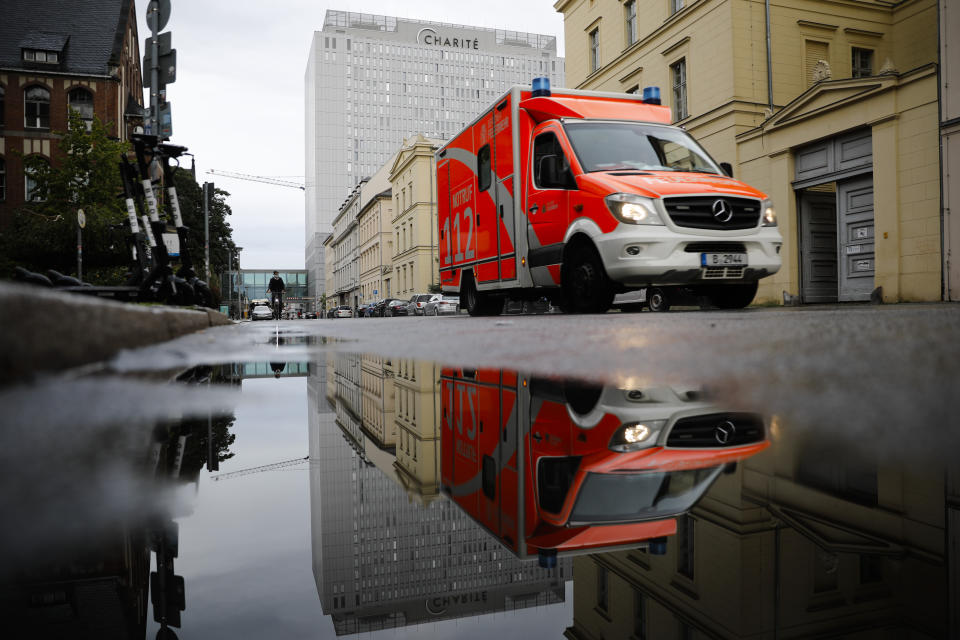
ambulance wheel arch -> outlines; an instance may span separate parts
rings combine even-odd
[[[611,307],[617,289],[607,275],[600,255],[592,239],[585,232],[574,232],[565,243],[561,268],[561,285],[563,297],[563,311],[575,313],[604,313]],[[584,226],[595,225],[592,221],[584,221]]]

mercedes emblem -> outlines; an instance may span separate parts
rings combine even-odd
[[[727,223],[733,218],[733,209],[727,201],[722,199],[716,199],[712,206],[712,212],[715,219],[722,223]]]
[[[735,435],[736,431],[735,425],[728,420],[717,425],[714,430],[714,436],[718,443],[722,445],[727,444],[731,437]]]

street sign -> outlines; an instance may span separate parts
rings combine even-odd
[[[169,139],[172,135],[172,119],[170,103],[168,102],[163,102],[159,108],[159,137],[162,139]]]
[[[85,223],[86,223],[84,211],[82,209],[78,209],[77,214],[77,220],[79,228],[81,229],[85,228]]]
[[[170,0],[150,0],[147,6],[146,13],[146,18],[147,24],[152,31],[160,31],[165,27],[169,19],[171,11],[170,4]]]
[[[378,290],[373,290],[373,295],[377,295],[378,294]]]
[[[176,82],[176,50],[172,49],[168,53],[160,55],[158,64],[159,78],[158,82],[160,90],[163,90],[167,85]],[[143,86],[147,89],[152,89],[151,56],[148,52],[143,59]]]

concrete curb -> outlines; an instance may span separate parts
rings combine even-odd
[[[3,329],[0,333],[0,386],[24,380],[38,373],[56,371],[105,360],[122,350],[151,345],[214,326],[231,324],[230,320],[221,313],[208,309],[193,310],[160,306],[145,306],[118,302],[9,282],[0,282],[0,309],[3,315]]]

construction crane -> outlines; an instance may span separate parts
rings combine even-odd
[[[266,465],[244,469],[212,476],[212,480],[217,481],[250,474],[274,470],[286,467],[298,465],[309,460],[309,455],[305,457],[282,461]]]
[[[253,181],[280,186],[300,189],[305,191],[305,186],[301,183],[278,179],[266,176],[260,176],[220,170],[210,169],[206,173],[212,175],[242,180]]]

